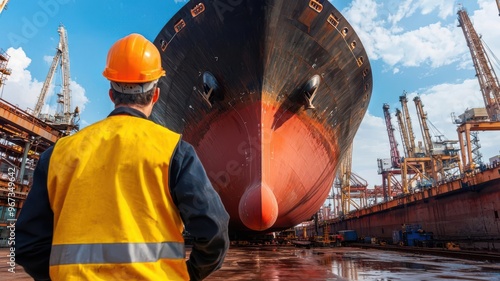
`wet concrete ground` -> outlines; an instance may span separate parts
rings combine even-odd
[[[500,281],[500,263],[492,263],[410,254],[395,252],[388,252],[371,249],[347,248],[321,248],[309,249],[289,247],[262,246],[264,247],[235,247],[231,248],[222,268],[205,280],[223,280],[227,281],[240,280],[261,280],[265,281],[292,280],[326,281],[331,280],[373,280],[377,281],[408,280],[430,281],[441,280],[471,280]],[[8,272],[8,250],[3,248],[0,251],[0,280],[33,280],[16,264],[15,273]]]
[[[207,280],[263,280],[268,281],[287,280],[375,280],[379,281],[398,280],[482,280],[489,281],[500,280],[500,264],[420,255],[391,252],[370,249],[348,248],[321,248],[309,249],[289,247],[279,247],[266,246],[257,247],[231,248],[222,268],[210,276]]]

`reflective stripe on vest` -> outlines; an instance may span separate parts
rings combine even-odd
[[[73,264],[87,264],[124,263],[147,262],[155,262],[161,259],[185,259],[185,253],[184,244],[175,242],[164,242],[162,243],[117,243],[95,244],[67,244],[53,245],[51,253],[50,266]]]

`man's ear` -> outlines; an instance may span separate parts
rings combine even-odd
[[[111,89],[109,89],[109,95],[110,99],[114,104],[113,91],[112,89]]]
[[[152,99],[153,104],[155,104],[159,98],[160,93],[160,89],[161,88],[157,87],[154,92]]]

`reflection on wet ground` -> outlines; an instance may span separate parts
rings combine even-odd
[[[500,263],[491,263],[394,252],[386,252],[373,249],[345,248],[323,248],[309,249],[289,247],[278,247],[267,246],[263,247],[251,247],[231,248],[222,268],[210,276],[206,281],[221,280],[229,281],[238,280],[292,281],[299,280],[324,281],[335,280],[372,280],[376,281],[415,280],[424,281],[447,280],[471,280],[500,281]],[[0,280],[32,280],[18,264],[15,268],[15,273],[9,272],[7,249],[0,249]]]
[[[289,247],[278,247],[267,246],[263,247],[237,247],[231,248],[222,268],[210,276],[207,280],[294,280],[373,280],[381,281],[396,280],[479,280],[491,281],[496,280],[500,281],[500,264],[473,261],[393,252],[386,252],[372,249],[344,248],[323,248],[309,249]]]

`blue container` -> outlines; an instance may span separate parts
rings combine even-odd
[[[343,238],[343,241],[348,242],[352,242],[357,241],[358,237],[356,231],[354,230],[342,230],[338,232]]]

